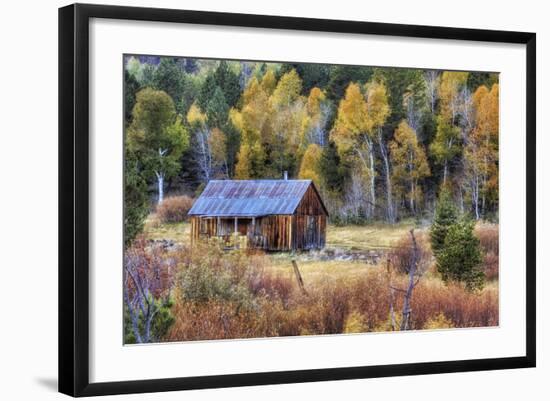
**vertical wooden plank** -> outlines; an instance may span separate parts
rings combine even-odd
[[[195,223],[195,217],[191,217],[191,222],[190,239],[191,245],[195,244],[194,243],[195,229],[194,231]]]

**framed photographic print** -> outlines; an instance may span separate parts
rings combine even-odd
[[[59,9],[59,391],[74,396],[84,396],[530,367],[535,366],[535,33],[528,33],[191,11],[77,4]]]

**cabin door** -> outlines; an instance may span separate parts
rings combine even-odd
[[[240,235],[248,235],[249,227],[251,227],[252,222],[252,218],[238,218],[237,230]]]
[[[306,243],[306,248],[308,249],[314,247],[315,243],[315,232],[316,224],[315,217],[313,216],[307,216],[307,225],[306,234],[307,238]]]

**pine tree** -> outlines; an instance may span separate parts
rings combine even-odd
[[[433,253],[437,257],[440,251],[444,248],[446,237],[450,227],[457,222],[457,210],[452,200],[450,191],[443,189],[438,200],[433,223],[431,227],[430,234],[431,244]]]
[[[218,86],[214,92],[211,98],[208,102],[205,110],[207,118],[208,125],[213,128],[214,127],[222,128],[226,123],[228,118],[229,108],[223,92]]]
[[[217,85],[223,92],[226,101],[229,107],[233,107],[239,99],[240,95],[240,89],[239,76],[234,72],[230,69],[228,64],[226,61],[222,60],[219,65],[214,74],[214,77]]]
[[[175,105],[177,105],[181,102],[184,91],[184,75],[183,71],[177,63],[175,59],[169,58],[161,58],[161,60],[153,75],[153,79],[154,89],[160,90],[166,92],[172,99]]]
[[[148,211],[147,183],[140,173],[138,160],[135,155],[126,148],[125,150],[124,169],[124,243],[126,247],[130,246],[135,237],[142,231]]]
[[[218,86],[214,74],[208,74],[205,79],[200,89],[199,94],[197,98],[197,104],[202,110],[206,110],[208,103],[213,96],[216,89]]]
[[[462,219],[450,226],[446,235],[443,248],[437,253],[437,268],[442,277],[445,282],[463,282],[467,290],[474,291],[483,288],[484,280],[484,274],[480,267],[482,260],[481,249],[479,239],[473,234],[474,222],[467,219]]]
[[[329,191],[340,193],[342,193],[345,176],[345,167],[341,165],[341,162],[335,143],[330,140],[328,146],[324,147],[321,156],[321,160],[319,163],[319,169],[323,184]]]
[[[327,97],[333,101],[339,101],[344,95],[347,88],[351,82],[356,82],[360,84],[366,83],[371,78],[373,70],[372,67],[338,65],[334,66],[331,66],[329,73],[328,82],[325,89],[326,89]]]
[[[126,69],[124,73],[125,85],[125,101],[124,108],[126,123],[129,124],[131,120],[132,111],[136,101],[136,94],[139,90],[140,86],[134,75],[129,73]]]

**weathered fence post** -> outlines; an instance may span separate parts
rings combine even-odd
[[[298,284],[301,290],[304,295],[308,295],[308,294],[305,288],[304,283],[297,264],[295,260],[293,259],[292,258],[292,263],[294,272],[297,279]]]

